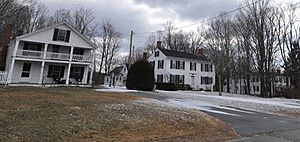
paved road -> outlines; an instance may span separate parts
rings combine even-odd
[[[300,142],[300,120],[287,117],[278,116],[274,115],[250,111],[237,108],[223,107],[225,108],[212,105],[205,106],[201,105],[201,109],[200,110],[205,112],[223,121],[231,123],[231,124],[242,138],[238,140],[233,140],[233,142]],[[151,93],[139,92],[137,93],[132,93],[136,95],[154,99],[165,102],[169,102],[171,100],[175,100],[179,102],[183,101],[190,101],[180,97],[173,97],[169,95],[165,95],[162,93]],[[197,109],[197,104],[193,104],[192,108]],[[190,108],[192,106],[187,106]]]

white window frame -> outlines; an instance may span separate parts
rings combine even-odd
[[[58,32],[57,37],[57,41],[65,41],[66,39],[67,34],[67,30],[59,29]]]

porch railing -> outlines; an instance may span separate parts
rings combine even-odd
[[[17,56],[20,57],[33,58],[42,59],[44,54],[42,51],[26,50],[18,50],[17,52]],[[61,53],[47,52],[46,55],[46,59],[51,60],[60,60],[69,61],[70,59],[70,54]],[[92,62],[92,56],[82,55],[73,55],[72,60],[72,61],[81,62]]]
[[[38,58],[42,58],[43,56],[43,52],[41,51],[25,50],[18,50],[17,52],[17,56],[23,57]]]
[[[6,84],[7,78],[8,73],[4,71],[0,71],[0,84]]]
[[[75,61],[81,62],[79,61],[88,62],[92,62],[92,60],[91,56],[79,55],[73,55],[73,56],[72,60]]]
[[[46,59],[50,59],[61,60],[69,60],[70,58],[70,54],[58,53],[51,52],[47,52],[46,55]]]

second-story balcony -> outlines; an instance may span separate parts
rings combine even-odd
[[[28,58],[39,59],[43,59],[44,55],[44,52],[42,51],[27,50],[23,50],[19,49],[17,52],[16,56],[19,57]],[[45,60],[54,60],[69,61],[71,60],[71,56],[70,54],[62,53],[46,52]],[[72,59],[72,61],[77,62],[92,62],[93,60],[91,55],[81,55],[73,54]]]

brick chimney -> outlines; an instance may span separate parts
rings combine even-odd
[[[162,41],[157,41],[156,49],[157,48],[162,48]]]
[[[0,47],[0,70],[4,71],[6,66],[6,59],[8,48],[8,46],[10,42],[12,35],[13,25],[11,24],[10,24],[6,25],[6,26],[1,39],[2,39]]]
[[[197,48],[197,55],[201,56],[204,55],[204,49],[203,48],[199,48],[198,50]]]
[[[22,36],[23,34],[23,30],[19,30],[17,34],[17,36]]]
[[[147,52],[143,52],[143,60],[147,60]]]

